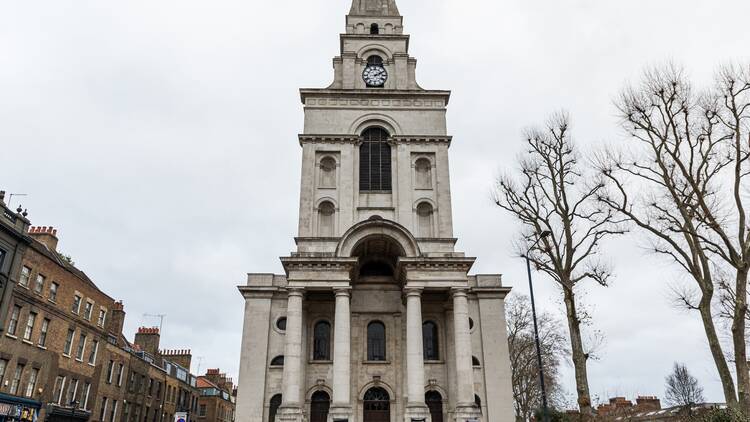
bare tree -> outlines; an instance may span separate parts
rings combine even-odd
[[[512,383],[514,398],[514,405],[517,418],[526,421],[530,420],[535,410],[541,408],[541,393],[536,348],[534,338],[531,306],[527,296],[511,295],[506,302],[506,318],[511,366]],[[559,381],[559,368],[563,358],[570,355],[565,346],[566,340],[560,322],[547,313],[542,313],[538,319],[543,374],[545,378],[546,390],[551,403],[554,408],[563,398],[562,392]]]
[[[689,406],[702,403],[704,402],[703,389],[699,384],[697,379],[690,374],[685,364],[675,363],[671,374],[665,378],[665,399],[667,404],[671,406]]]
[[[585,351],[581,331],[581,316],[576,298],[576,291],[582,281],[589,279],[605,287],[611,275],[609,269],[597,259],[601,241],[608,236],[622,233],[612,212],[594,201],[604,186],[598,183],[591,186],[586,185],[587,176],[583,174],[579,165],[579,158],[569,133],[569,117],[561,112],[551,118],[544,129],[532,129],[527,132],[526,141],[528,149],[521,159],[521,180],[508,176],[501,176],[497,182],[495,197],[497,205],[514,215],[523,225],[521,237],[517,247],[520,254],[528,257],[538,270],[546,274],[561,287],[566,311],[579,408],[583,415],[591,415],[592,411],[587,372],[587,363],[589,356]],[[543,243],[537,242],[537,235],[544,232],[549,232]]]
[[[721,71],[717,88],[701,96],[694,94],[681,69],[670,66],[647,72],[640,86],[626,89],[617,102],[623,127],[629,134],[634,146],[629,156],[611,152],[598,159],[602,175],[611,187],[599,194],[599,200],[620,213],[649,235],[654,253],[664,255],[680,266],[694,280],[698,293],[679,291],[678,299],[685,308],[699,311],[711,352],[723,386],[726,402],[731,405],[741,404],[745,412],[750,411],[750,388],[745,341],[745,322],[747,314],[747,272],[750,267],[750,236],[747,231],[744,204],[747,187],[742,185],[747,172],[748,146],[742,139],[750,140],[747,134],[749,80],[746,73],[733,68]],[[717,261],[736,270],[731,294],[731,310],[735,367],[738,378],[738,397],[727,361],[716,331],[713,306],[716,285],[723,277],[715,275],[721,270]]]

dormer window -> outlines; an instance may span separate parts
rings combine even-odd
[[[370,34],[375,35],[379,34],[379,25],[376,23],[372,23],[370,29]]]

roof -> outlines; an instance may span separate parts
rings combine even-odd
[[[217,385],[213,383],[204,377],[202,376],[201,376],[197,378],[197,387],[200,388],[215,388],[220,389]]]
[[[398,17],[400,14],[396,5],[395,0],[353,0],[349,15],[358,16],[381,16]]]

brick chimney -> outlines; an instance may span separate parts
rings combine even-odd
[[[56,252],[56,248],[58,243],[57,230],[52,227],[42,226],[43,227],[35,226],[30,227],[28,232],[31,237],[43,244],[50,250]]]
[[[636,406],[639,411],[647,411],[660,410],[661,408],[660,400],[654,396],[638,396],[636,399]]]
[[[122,301],[118,301],[114,303],[109,319],[108,317],[108,331],[113,334],[119,337],[123,332],[124,322],[126,314],[124,310],[124,306]]]
[[[165,350],[161,351],[162,358],[175,363],[181,366],[190,371],[192,358],[191,350],[187,349],[180,349],[176,350]]]
[[[156,358],[159,350],[160,337],[159,328],[155,327],[140,327],[136,334],[134,343],[147,353]]]

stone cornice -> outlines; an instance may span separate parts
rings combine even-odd
[[[355,135],[344,135],[322,134],[300,134],[298,136],[300,145],[308,144],[312,143],[319,144],[356,144],[360,142],[359,136]]]
[[[372,108],[384,107],[391,108],[406,107],[417,108],[421,107],[436,108],[444,108],[449,102],[451,91],[443,90],[405,90],[383,89],[339,89],[301,88],[300,93],[301,102],[306,105],[329,106],[356,106]],[[308,104],[307,100],[313,97],[326,100],[324,103]],[[337,100],[335,104],[330,104],[332,100]]]
[[[311,144],[349,144],[358,145],[361,141],[360,137],[356,135],[344,134],[299,134],[298,137],[300,145]],[[390,138],[388,143],[395,144],[423,144],[444,143],[450,146],[452,140],[452,136],[429,135],[398,135]]]
[[[415,144],[436,143],[445,143],[450,145],[452,140],[452,136],[444,136],[422,135],[401,135],[399,136],[392,136],[393,140],[398,144],[403,143]]]
[[[288,277],[290,271],[344,271],[348,272],[355,268],[358,262],[357,258],[320,257],[319,257],[282,257],[281,261]]]
[[[511,291],[511,287],[497,287],[491,288],[473,287],[470,291],[476,295],[480,299],[504,299]]]
[[[472,257],[419,257],[415,258],[399,258],[398,263],[399,267],[406,269],[430,270],[453,269],[465,270],[468,274],[469,269],[473,266],[476,258]]]

